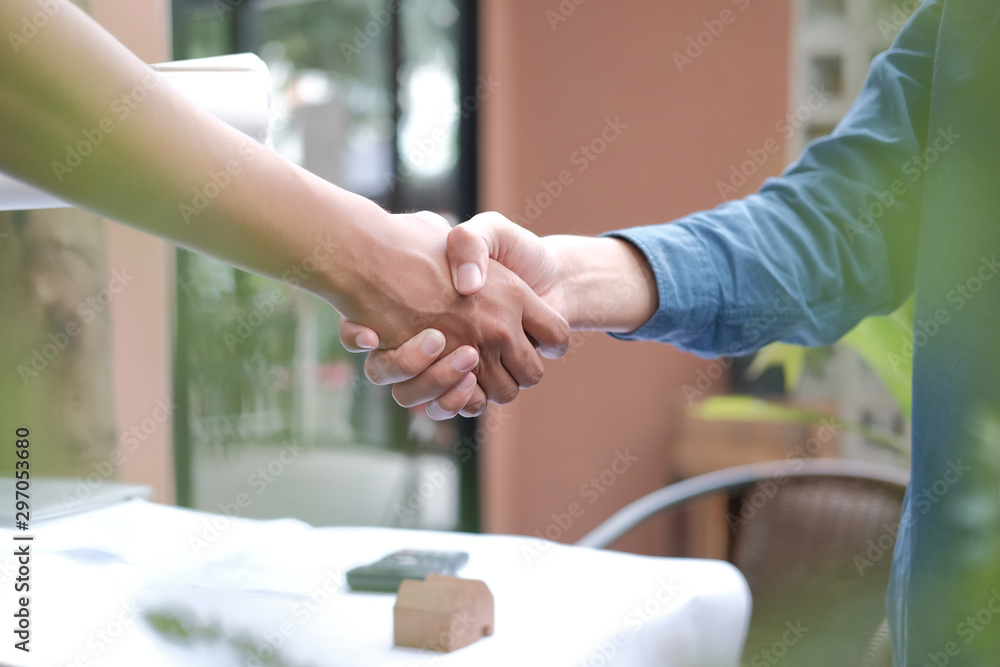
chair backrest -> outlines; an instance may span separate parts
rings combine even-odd
[[[585,546],[605,547],[653,514],[712,493],[727,493],[730,498],[730,560],[745,574],[753,596],[753,611],[742,663],[750,666],[769,665],[821,667],[865,664],[869,667],[891,666],[891,658],[884,640],[885,599],[892,556],[908,475],[895,468],[854,461],[822,459],[802,462],[775,461],[727,469],[692,478],[651,493],[619,511],[577,543]]]
[[[792,479],[740,526],[731,540],[731,559],[747,579],[755,604],[744,652],[744,665],[769,664],[767,656],[780,657],[781,665],[817,667],[859,665],[885,616],[885,599],[894,544],[902,507],[904,489],[869,480],[819,477]]]

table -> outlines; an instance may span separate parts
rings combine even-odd
[[[7,665],[193,666],[362,667],[380,666],[537,665],[548,667],[668,666],[683,667],[736,667],[750,614],[750,594],[743,576],[728,563],[708,560],[656,558],[562,545],[525,537],[364,528],[314,528],[295,520],[253,521],[134,500],[31,526],[31,655],[14,649],[10,629],[5,629],[0,661]],[[402,548],[468,551],[471,560],[458,576],[485,580],[495,597],[495,634],[455,653],[443,654],[392,646],[392,595],[350,592],[343,577],[346,570]],[[9,548],[1,567],[5,619],[13,626],[15,564]],[[10,546],[19,534],[4,529],[2,537]]]

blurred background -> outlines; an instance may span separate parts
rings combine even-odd
[[[316,525],[375,525],[525,534],[572,543],[628,502],[669,483],[708,471],[752,461],[820,456],[875,460],[907,467],[907,457],[849,428],[777,419],[718,420],[690,410],[707,397],[738,392],[822,411],[906,441],[909,421],[874,373],[853,353],[835,347],[799,359],[793,383],[781,370],[750,371],[751,359],[706,361],[658,344],[617,342],[602,334],[577,334],[565,359],[546,362],[545,382],[478,419],[436,423],[395,405],[388,391],[365,382],[360,359],[339,346],[336,312],[309,296],[79,211],[0,213],[0,327],[2,434],[24,424],[33,429],[35,472],[72,481],[59,504],[69,507],[114,481],[150,485],[157,501],[260,518],[296,516]],[[481,210],[498,210],[539,234],[595,234],[614,228],[659,223],[748,194],[836,124],[860,88],[871,57],[887,47],[916,4],[873,0],[618,0],[89,0],[89,12],[148,63],[254,51],[268,64],[273,80],[273,148],[320,176],[396,211],[431,209],[458,222]],[[618,547],[646,554],[725,556],[726,526],[705,520],[733,510],[722,497],[649,522],[620,541]],[[73,320],[83,329],[72,345],[58,346],[59,334]]]

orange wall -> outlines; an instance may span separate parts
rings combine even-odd
[[[122,455],[118,478],[124,482],[147,484],[153,487],[155,501],[174,502],[172,433],[171,422],[157,402],[171,405],[172,306],[174,302],[173,273],[174,246],[153,236],[108,220],[106,227],[108,269],[123,269],[134,278],[111,304],[113,372],[116,419],[120,436],[137,427],[142,441],[137,448],[132,440],[124,443],[119,436],[119,450]],[[143,60],[151,63],[170,61],[170,0],[90,0],[91,15]]]
[[[500,84],[482,106],[481,147],[482,208],[520,217],[538,235],[558,233],[596,234],[609,229],[662,222],[721,202],[717,184],[768,139],[781,139],[774,126],[788,107],[789,0],[770,2],[718,0],[575,0],[481,0],[481,74]],[[584,335],[564,361],[547,361],[545,381],[483,421],[497,429],[482,449],[484,524],[487,531],[526,534],[549,531],[561,541],[574,541],[622,505],[670,481],[670,446],[679,408],[686,403],[680,389],[707,363],[660,344],[618,342],[602,334]],[[629,126],[581,173],[579,147],[598,137],[609,117]],[[533,222],[524,198],[536,198],[562,170],[569,170],[574,179]],[[580,488],[611,466],[618,449],[639,458],[603,492]],[[646,528],[622,545],[646,553],[664,553],[666,539],[663,523]],[[706,29],[705,20],[719,35],[700,35],[707,47],[680,72],[673,56]],[[739,192],[746,193],[784,166],[780,149]],[[568,514],[572,504],[579,503],[578,515],[564,531],[551,514]]]

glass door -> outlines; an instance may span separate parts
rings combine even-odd
[[[373,387],[363,378],[363,357],[345,353],[338,341],[338,314],[322,301],[284,285],[243,272],[196,253],[178,251],[178,302],[175,371],[178,502],[203,510],[263,518],[295,515],[316,525],[371,525],[478,530],[475,448],[465,446],[473,429],[469,419],[437,424],[418,411],[399,409],[386,388]],[[474,3],[454,0],[174,0],[175,58],[179,59],[253,50],[268,64],[273,80],[271,131],[273,147],[285,157],[333,183],[379,202],[390,210],[434,210],[457,222],[475,211],[474,126],[476,103],[461,104],[464,81],[475,80]]]

